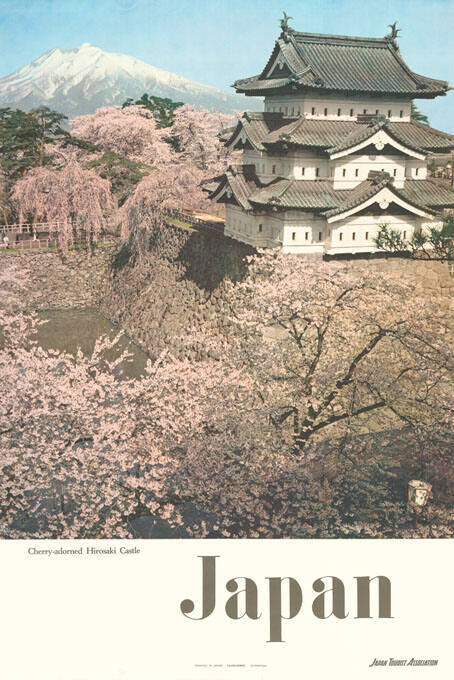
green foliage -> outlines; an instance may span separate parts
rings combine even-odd
[[[7,107],[0,109],[0,166],[5,176],[7,183],[11,183],[23,176],[32,168],[49,164],[50,160],[45,151],[46,145],[65,144],[72,140],[69,132],[64,129],[62,124],[66,120],[65,116],[46,107],[37,108],[27,113],[18,109],[16,110]]]
[[[32,115],[19,110],[13,110],[8,107],[0,109],[0,165],[7,181],[14,181],[26,173],[29,168],[37,166],[39,162],[39,145],[40,131],[38,122]]]
[[[433,160],[431,160],[427,165],[427,169],[430,175],[434,175],[437,169],[437,165],[435,161]]]
[[[122,205],[143,177],[149,174],[151,168],[145,164],[136,162],[114,152],[106,151],[102,156],[87,163],[85,167],[89,169],[95,169],[102,178],[110,180],[113,193],[116,195],[120,206]]]
[[[413,101],[411,104],[411,120],[425,124],[429,125],[429,120],[427,116],[421,112],[417,106]]]
[[[67,116],[61,114],[46,107],[40,107],[31,111],[30,114],[36,121],[39,129],[38,146],[38,150],[39,156],[37,165],[42,166],[46,164],[45,149],[45,144],[55,144],[63,142],[70,136],[68,131],[62,127],[63,121],[67,120]]]
[[[454,261],[454,216],[450,214],[444,217],[443,223],[441,228],[433,226],[413,233],[410,239],[404,239],[402,233],[396,229],[390,228],[388,224],[380,224],[377,236],[374,240],[375,244],[379,250],[392,253],[408,253],[413,259],[422,259],[448,261]]]
[[[168,98],[163,98],[156,96],[151,96],[144,92],[140,99],[134,101],[132,98],[128,98],[123,104],[123,108],[132,105],[140,105],[152,111],[156,120],[158,127],[163,128],[169,127],[173,124],[175,110],[183,105],[183,102],[175,102]]]

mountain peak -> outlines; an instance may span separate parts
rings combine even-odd
[[[244,106],[244,100],[242,96],[197,83],[181,76],[159,69],[131,56],[108,52],[85,41],[80,47],[69,49],[53,48],[19,70],[0,79],[0,105],[12,106],[26,110],[45,105],[71,117],[94,112],[98,107],[121,104],[128,98],[138,98],[145,93],[223,112],[231,112]]]
[[[98,46],[92,45],[91,43],[85,42],[77,48],[76,49],[78,52],[83,51],[94,50],[102,52],[102,49]]]

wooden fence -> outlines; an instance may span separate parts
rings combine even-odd
[[[15,242],[10,242],[7,247],[4,243],[0,242],[0,250],[13,250],[11,251],[19,250],[23,251],[24,250],[34,250],[44,248],[57,247],[58,243],[56,239],[47,237],[47,238],[30,239],[26,239]]]
[[[201,229],[217,233],[218,234],[223,234],[225,225],[224,221],[217,221],[210,219],[209,215],[205,218],[200,217],[198,213],[175,209],[168,209],[166,212],[168,216],[176,219]]]
[[[56,221],[55,222],[27,223],[17,223],[2,225],[0,225],[0,232],[8,235],[12,233],[17,234],[28,234],[33,235],[33,233],[58,231],[64,223]]]

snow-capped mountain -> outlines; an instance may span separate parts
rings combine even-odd
[[[80,114],[91,113],[101,106],[121,104],[129,97],[138,98],[145,92],[149,94],[224,112],[230,112],[236,109],[251,108],[249,101],[247,107],[244,97],[209,86],[200,84],[150,65],[142,61],[126,55],[105,52],[98,47],[86,43],[74,49],[52,49],[19,70],[0,79],[0,106],[11,106],[25,110],[44,105],[63,113],[71,118]]]

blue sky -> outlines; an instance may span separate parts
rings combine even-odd
[[[454,85],[454,0],[76,0],[0,0],[0,76],[12,72],[54,47],[70,48],[88,42],[110,51],[128,54],[161,68],[174,72],[199,82],[227,89],[235,79],[258,73],[267,60],[279,31],[279,20],[284,10],[294,18],[290,23],[298,31],[374,36],[386,35],[389,24],[397,19],[402,30],[399,40],[402,54],[411,68],[424,75],[447,80]],[[419,107],[428,114],[432,125],[454,133],[454,92],[445,97],[430,101],[421,100]]]

